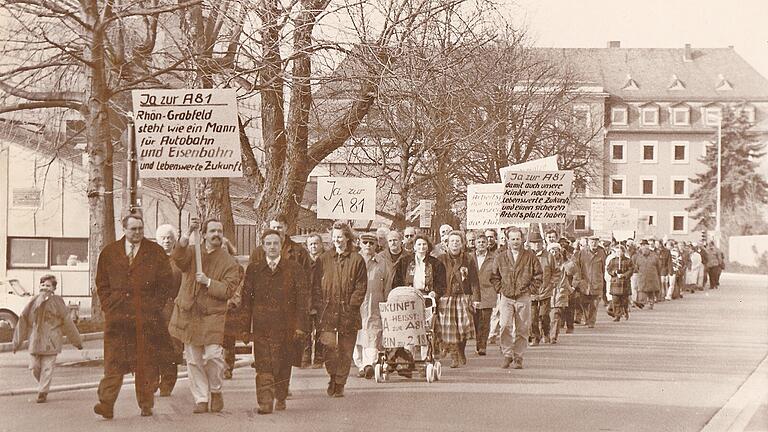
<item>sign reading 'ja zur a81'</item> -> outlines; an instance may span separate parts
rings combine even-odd
[[[509,224],[517,222],[530,223],[564,223],[568,212],[573,176],[573,171],[521,171],[505,173],[504,184],[504,192],[501,205],[500,222]]]
[[[326,177],[317,179],[317,219],[375,220],[376,192],[376,178]]]
[[[242,169],[236,95],[234,89],[192,89],[152,90],[134,90],[132,94],[140,177],[146,178],[179,177],[242,177]]]

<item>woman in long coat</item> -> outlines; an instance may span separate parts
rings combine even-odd
[[[472,303],[480,301],[479,279],[477,265],[473,257],[465,253],[464,240],[463,234],[459,231],[452,231],[448,236],[447,252],[438,258],[446,268],[446,290],[439,302],[439,335],[444,347],[451,353],[452,361],[450,367],[455,368],[466,364],[465,348],[467,340],[474,337],[474,327],[472,309]]]
[[[689,259],[687,268],[685,274],[685,282],[686,288],[692,293],[703,288],[704,270],[704,264],[700,253],[693,247],[689,245],[687,249],[689,253]]]
[[[642,304],[649,302],[649,310],[652,310],[656,297],[661,289],[660,276],[661,278],[661,266],[657,254],[651,252],[648,245],[647,241],[643,240],[640,249],[633,258],[632,263],[634,267],[634,272],[638,274],[638,302]]]
[[[610,292],[612,296],[612,306],[614,318],[613,320],[618,322],[623,315],[627,320],[629,317],[629,297],[631,294],[631,289],[630,280],[633,273],[633,268],[632,261],[625,254],[625,247],[619,244],[613,247],[612,257],[608,263],[607,268],[607,273],[611,276]]]

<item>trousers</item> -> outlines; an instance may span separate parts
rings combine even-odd
[[[493,309],[487,308],[485,309],[477,309],[474,313],[474,320],[476,339],[476,349],[478,352],[486,350],[490,331],[490,325]]]
[[[550,329],[550,298],[531,301],[531,329],[532,337],[539,342],[544,336],[549,337]]]
[[[325,346],[325,368],[331,381],[338,385],[342,386],[346,384],[352,362],[352,354],[357,337],[355,332],[346,333],[324,332],[324,338],[323,343]]]
[[[504,356],[508,358],[513,358],[522,357],[528,345],[528,339],[530,330],[531,312],[531,301],[529,295],[525,295],[513,300],[503,295],[499,302],[501,334],[500,335],[500,347]]]
[[[157,366],[149,366],[139,373],[136,374],[135,389],[138,406],[141,408],[153,408],[154,404],[154,393],[157,386],[159,372]],[[112,407],[116,401],[123,383],[123,374],[116,374],[114,375],[105,375],[101,380],[97,391],[98,397],[100,402],[108,406]]]
[[[31,357],[30,368],[34,377],[38,383],[38,393],[47,393],[49,390],[53,374],[55,367],[55,363],[57,356],[56,354],[48,355],[32,354]]]
[[[581,296],[583,308],[587,326],[592,327],[595,325],[597,316],[597,306],[600,299],[599,295],[582,295]]]
[[[210,393],[220,393],[222,389],[223,372],[227,366],[224,357],[224,350],[222,346],[217,344],[212,344],[208,345],[185,345],[185,354],[190,383],[190,390],[196,403],[208,403]]]

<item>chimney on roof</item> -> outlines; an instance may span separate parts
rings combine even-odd
[[[616,40],[610,40],[612,41],[608,41],[607,47],[610,48],[620,48],[621,42]]]
[[[683,60],[686,62],[692,62],[693,60],[693,56],[691,46],[691,44],[687,43],[686,45],[685,43],[684,55]]]

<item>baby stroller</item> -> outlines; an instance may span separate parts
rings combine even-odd
[[[427,295],[412,287],[397,287],[390,292],[386,303],[379,304],[381,314],[383,331],[382,344],[384,348],[384,352],[379,352],[377,361],[374,367],[374,376],[377,383],[386,382],[392,373],[409,378],[417,371],[424,376],[429,383],[439,380],[442,372],[441,363],[434,358],[434,339],[433,326],[436,313],[436,303],[433,292]],[[420,351],[422,359],[416,360],[415,353]]]

